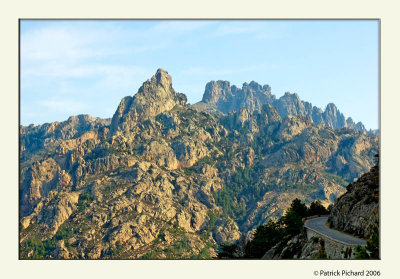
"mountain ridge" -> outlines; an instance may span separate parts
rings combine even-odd
[[[115,259],[161,258],[215,258],[218,244],[235,241],[248,234],[256,227],[269,219],[281,216],[294,197],[310,202],[319,199],[327,206],[345,191],[346,181],[351,181],[372,166],[378,146],[378,137],[343,128],[334,130],[323,125],[316,125],[304,115],[289,115],[282,119],[276,107],[266,104],[251,112],[246,107],[223,115],[195,109],[186,103],[186,95],[175,92],[172,86],[172,79],[166,71],[161,69],[140,87],[136,95],[123,98],[111,121],[84,116],[72,117],[67,121],[20,128],[20,258]],[[249,86],[259,88],[253,82]]]
[[[247,83],[243,83],[242,89],[234,85],[231,86],[229,81],[217,80],[219,81],[212,81],[206,84],[204,93],[201,101],[193,105],[196,109],[201,110],[218,111],[226,114],[234,110],[238,110],[241,108],[247,108],[251,112],[261,109],[262,105],[266,103],[277,107],[280,116],[284,118],[288,115],[305,115],[313,121],[317,125],[322,123],[334,129],[343,128],[350,128],[362,132],[367,132],[365,126],[360,122],[355,123],[351,117],[345,118],[343,114],[339,111],[334,103],[328,103],[324,111],[317,107],[306,101],[301,101],[297,93],[293,93],[287,92],[278,99],[271,92],[271,87],[267,84],[263,86],[254,81]],[[371,129],[368,133],[374,133]]]
[[[279,98],[271,93],[271,87],[267,84],[261,85],[254,81],[243,83],[242,88],[240,88],[235,85],[231,85],[229,81],[218,80],[208,82],[205,87],[202,100],[190,106],[200,111],[209,111],[226,114],[230,112],[239,110],[241,108],[247,108],[251,114],[256,110],[260,111],[263,105],[267,103],[277,108],[279,114],[282,119],[289,115],[304,115],[311,119],[314,125],[323,124],[334,129],[344,128],[348,128],[365,133],[379,135],[379,129],[373,129],[367,130],[362,122],[354,122],[352,117],[345,117],[340,111],[334,103],[328,103],[324,111],[318,107],[314,106],[309,102],[301,100],[298,94],[287,92]],[[117,109],[112,118],[111,130],[115,129],[122,117],[121,113],[133,106],[132,103],[136,99],[134,107],[141,103],[145,106],[144,101],[152,101],[152,104],[156,100],[160,102],[165,101],[171,101],[167,96],[158,95],[158,97],[167,97],[167,98],[157,100],[157,94],[151,98],[147,98],[145,91],[149,92],[149,86],[153,81],[147,80],[139,89],[137,94],[133,96],[127,96],[122,99]],[[156,73],[152,78],[161,89],[168,89],[164,92],[171,92],[172,101],[169,105],[165,103],[166,109],[177,104],[182,106],[187,103],[187,97],[182,93],[178,93],[173,90],[171,78],[166,70],[159,68]],[[137,111],[132,111],[130,117],[137,118],[143,112],[144,106]],[[155,113],[161,112],[155,106],[151,110]],[[36,125],[37,126],[44,125],[47,123]]]

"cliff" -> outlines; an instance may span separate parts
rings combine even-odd
[[[246,108],[251,114],[255,111],[261,111],[263,104],[269,104],[276,107],[279,114],[282,119],[289,115],[295,116],[300,115],[306,116],[316,125],[323,124],[334,129],[345,128],[349,128],[360,132],[367,133],[367,131],[361,122],[355,123],[350,117],[346,119],[333,103],[329,103],[324,111],[308,102],[301,101],[297,93],[286,92],[283,96],[278,99],[271,92],[271,87],[268,85],[261,85],[253,81],[249,83],[244,83],[241,89],[233,85],[231,86],[229,82],[220,80],[210,82],[206,85],[202,101],[193,105],[195,108],[201,111],[214,111],[226,114],[233,111],[238,111],[242,108]]]
[[[309,202],[319,198],[327,206],[345,191],[346,181],[351,181],[370,168],[378,148],[378,138],[349,129],[335,130],[325,125],[317,125],[304,115],[289,115],[282,118],[277,107],[266,103],[249,101],[258,94],[272,100],[268,87],[250,83],[242,90],[247,97],[243,99],[235,89],[224,97],[235,103],[251,104],[252,109],[243,108],[222,114],[209,111],[199,111],[186,104],[186,95],[175,92],[172,86],[172,78],[165,70],[159,69],[156,74],[143,84],[135,95],[123,98],[111,121],[85,116],[72,117],[66,121],[20,128],[21,149],[20,158],[20,258],[118,259],[161,258],[214,258],[219,244],[238,240],[268,219],[281,216],[295,196]],[[223,88],[227,89],[229,85],[220,84],[221,92],[212,86],[204,99],[211,102],[218,100]]]

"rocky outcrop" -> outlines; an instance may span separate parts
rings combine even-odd
[[[379,226],[379,166],[375,166],[367,173],[366,173],[354,182],[347,186],[347,192],[336,200],[332,208],[328,221],[331,227],[343,230],[350,233],[357,235],[363,238],[370,238],[375,227]]]
[[[137,123],[155,116],[159,114],[170,110],[176,106],[184,106],[187,100],[186,96],[175,92],[172,86],[172,79],[168,72],[162,69],[158,69],[155,75],[149,80],[144,83],[139,89],[138,93],[132,97],[128,96],[123,99],[117,109],[112,119],[111,130],[114,134],[118,128],[128,130]]]
[[[335,128],[339,128],[344,127],[348,123],[345,123],[345,118],[342,113],[339,112],[336,107],[335,104],[331,103],[329,103],[326,108],[323,114],[324,119],[326,124],[331,127]]]
[[[274,102],[273,105],[277,107],[278,112],[281,117],[284,118],[289,115],[304,115],[309,116],[312,111],[312,105],[306,102],[302,102],[299,97],[296,93],[291,94],[290,92],[286,92],[283,96]]]
[[[211,110],[214,108],[224,113],[228,113],[236,110],[237,112],[241,108],[246,108],[251,114],[255,111],[261,111],[262,106],[267,103],[271,103],[275,97],[271,93],[271,88],[267,85],[262,86],[253,81],[249,83],[244,83],[241,89],[234,86],[230,86],[230,82],[218,80],[220,81],[210,81],[206,86],[202,101],[198,104],[195,105],[195,108],[204,108]]]
[[[367,131],[362,123],[363,122],[359,122],[355,123],[351,117],[350,117],[346,119],[346,123],[348,128],[353,129],[357,131],[360,131],[364,133],[370,134],[374,134],[374,131],[379,131],[377,130],[371,131],[373,130]]]
[[[23,258],[31,258],[35,249],[44,253],[41,258],[97,259],[182,258],[209,258],[216,255],[217,244],[240,240],[269,219],[281,216],[295,196],[308,202],[318,199],[327,206],[344,192],[346,183],[370,168],[378,148],[377,137],[356,132],[350,129],[333,129],[324,125],[316,125],[311,115],[320,115],[323,120],[323,113],[298,100],[298,96],[286,95],[287,99],[297,101],[295,106],[282,106],[278,109],[293,113],[281,117],[269,87],[252,82],[239,89],[224,82],[208,83],[204,101],[210,103],[214,109],[221,109],[229,102],[228,114],[214,113],[210,110],[197,110],[186,104],[186,96],[173,90],[171,76],[160,68],[154,76],[143,84],[135,96],[123,98],[111,122],[87,116],[70,117],[67,121],[21,128],[20,187],[20,226],[21,254]],[[33,247],[39,238],[43,246]]]
[[[329,226],[334,229],[366,239],[373,239],[377,229],[379,229],[379,161],[370,171],[364,174],[354,182],[349,184],[345,193],[335,200],[335,203],[331,206],[328,221]],[[262,259],[354,259],[357,254],[357,250],[355,246],[341,240],[337,240],[333,237],[316,231],[305,226],[303,230],[300,234],[293,236],[290,240],[283,239],[265,253]],[[363,241],[359,239],[354,239],[352,243],[362,243]]]
[[[158,164],[157,165],[165,167],[170,170],[177,169],[179,164],[173,149],[169,147],[166,143],[160,143],[156,141],[152,141],[149,146],[147,146],[145,151],[143,154],[146,158],[146,159],[150,161],[154,161]]]
[[[216,239],[217,243],[226,243],[233,242],[239,240],[239,239],[241,235],[239,229],[237,225],[234,221],[230,220],[220,222],[214,231],[213,232],[214,238]]]
[[[66,221],[77,208],[76,205],[78,202],[79,192],[69,193],[62,192],[58,196],[56,192],[51,192],[48,196],[36,205],[34,212],[27,216],[21,219],[21,224],[23,229],[27,228],[32,224],[36,223],[40,223],[45,224],[46,228],[50,235],[54,235],[57,231],[60,226]]]
[[[44,148],[51,149],[61,140],[67,140],[77,138],[87,131],[99,131],[103,136],[107,133],[106,126],[110,124],[110,119],[102,119],[93,117],[89,115],[70,116],[67,121],[61,122],[46,123],[42,125],[35,126],[32,124],[28,126],[20,126],[20,148],[26,155]]]
[[[349,128],[366,134],[366,130],[364,126],[360,121],[356,125],[351,118],[345,119],[344,115],[338,110],[335,104],[329,103],[326,107],[324,112],[321,109],[314,106],[313,107],[311,103],[300,100],[299,96],[295,93],[292,94],[287,91],[283,96],[275,101],[272,105],[276,106],[281,117],[283,118],[289,115],[303,115],[310,119],[315,125],[323,124],[334,129],[345,128]]]
[[[281,138],[284,141],[288,141],[294,137],[295,136],[301,133],[306,128],[311,126],[311,122],[308,118],[300,116],[296,117],[297,116],[287,115],[289,116],[285,117],[277,133],[277,137]]]
[[[185,167],[190,167],[194,165],[198,160],[208,155],[209,151],[203,142],[197,139],[193,139],[183,138],[172,143],[172,147],[181,165]]]
[[[267,251],[261,259],[268,260],[295,259],[310,260],[330,259],[332,260],[345,259],[354,259],[355,253],[354,246],[342,244],[320,236],[316,234],[310,235],[308,236],[304,231],[288,240],[284,240]]]
[[[214,111],[221,112],[225,114],[245,108],[251,113],[262,110],[263,105],[268,104],[276,107],[280,117],[283,119],[287,116],[305,116],[311,120],[315,125],[323,124],[334,129],[345,128],[349,128],[364,133],[368,133],[361,122],[355,123],[350,117],[346,120],[344,116],[333,103],[329,103],[324,111],[308,102],[301,101],[297,93],[286,92],[283,96],[278,99],[271,93],[271,89],[269,85],[262,86],[255,82],[246,83],[240,88],[230,84],[228,81],[220,81],[212,81],[207,84],[204,93],[202,101],[192,106],[201,111]]]
[[[352,181],[357,178],[362,174],[368,171],[370,167],[374,164],[374,155],[379,152],[376,148],[371,149],[372,146],[378,146],[378,137],[362,134],[356,137],[342,137],[338,143],[337,150],[333,153],[328,164],[330,167],[332,172],[342,177],[348,181]],[[366,154],[367,154],[368,160],[364,160]]]
[[[308,242],[306,237],[303,233],[293,237],[288,240],[287,239],[277,244],[266,252],[262,258],[264,260],[290,259],[320,259],[324,251],[321,245],[320,241],[312,241]]]

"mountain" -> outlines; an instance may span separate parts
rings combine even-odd
[[[201,103],[202,103],[209,107],[214,107],[218,110],[224,113],[228,113],[241,108],[247,108],[252,113],[257,110],[260,111],[263,104],[271,103],[276,99],[271,93],[271,88],[267,85],[261,86],[257,83],[253,81],[249,83],[244,83],[241,89],[230,85],[229,81],[211,81],[206,85],[204,94]],[[196,104],[197,107],[202,104]]]
[[[165,70],[159,69],[153,77],[145,82],[139,89],[138,93],[132,97],[128,96],[123,99],[117,109],[112,119],[111,130],[113,133],[118,129],[123,129],[128,130],[140,122],[172,109],[176,106],[183,105],[188,101],[185,95],[180,93],[176,93],[172,87],[172,79]]]
[[[330,208],[329,216],[327,220],[327,226],[339,232],[345,232],[346,236],[352,235],[367,240],[367,245],[363,247],[352,246],[351,248],[331,241],[333,239],[325,238],[320,234],[310,234],[303,228],[295,235],[284,234],[272,244],[260,246],[259,250],[264,254],[263,259],[291,259],[295,258],[306,259],[346,259],[350,258],[363,259],[368,258],[379,259],[379,162],[368,171],[361,175],[357,180],[347,185],[345,194],[337,198]],[[260,238],[261,232],[265,229],[265,225],[260,227],[256,231],[256,237]],[[254,247],[257,243],[257,239],[254,239],[250,242]],[[301,210],[297,210],[296,214],[301,214]],[[308,213],[308,217],[316,213]],[[284,217],[282,221],[288,223]],[[327,214],[322,211],[322,215]],[[298,218],[305,217],[300,215]],[[325,229],[324,233],[328,233]],[[247,244],[248,247],[252,245]]]
[[[370,239],[373,234],[375,228],[379,226],[379,163],[378,165],[373,166],[370,171],[364,174],[354,182],[349,184],[346,188],[347,190],[345,194],[344,194],[336,200],[332,207],[328,221],[332,228],[339,229],[349,233],[354,234],[362,238]]]
[[[296,197],[309,203],[317,199],[327,206],[345,192],[345,186],[370,168],[378,149],[378,137],[347,128],[333,129],[327,125],[316,125],[312,119],[302,114],[281,116],[280,107],[255,100],[273,100],[267,87],[251,83],[244,89],[232,89],[221,106],[229,101],[231,107],[223,112],[209,109],[203,110],[186,103],[186,96],[173,90],[171,75],[160,68],[154,76],[143,84],[135,95],[123,98],[111,119],[104,120],[84,115],[70,117],[67,121],[20,128],[20,259],[86,259],[211,258],[216,256],[219,244],[235,241],[247,236],[258,226],[269,219],[281,216]],[[221,91],[210,91],[202,100],[220,100]],[[230,109],[239,104],[249,104],[249,108]],[[253,97],[240,97],[239,91]]]
[[[256,82],[244,83],[241,89],[233,85],[231,86],[229,82],[220,80],[210,82],[206,85],[202,101],[193,106],[199,110],[218,111],[226,114],[235,110],[237,111],[241,108],[247,108],[251,113],[255,111],[260,111],[264,104],[269,104],[276,107],[282,119],[289,115],[306,115],[316,125],[323,124],[334,129],[343,128],[348,128],[363,132],[367,132],[364,126],[361,122],[355,123],[350,117],[346,119],[333,103],[329,103],[324,111],[312,105],[311,103],[300,100],[299,96],[295,93],[286,92],[283,96],[278,99],[271,93],[271,87],[267,85],[262,86]]]

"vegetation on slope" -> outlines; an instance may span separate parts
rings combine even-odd
[[[260,258],[271,248],[280,243],[284,244],[286,239],[287,240],[300,233],[303,227],[303,223],[302,219],[309,216],[318,215],[325,215],[329,213],[327,209],[321,205],[320,201],[315,201],[308,207],[298,199],[294,199],[292,202],[290,207],[282,217],[277,220],[270,220],[265,224],[261,225],[255,230],[253,238],[246,243],[244,247],[240,247],[240,245],[235,243],[226,243],[221,245],[219,249],[218,258]]]

